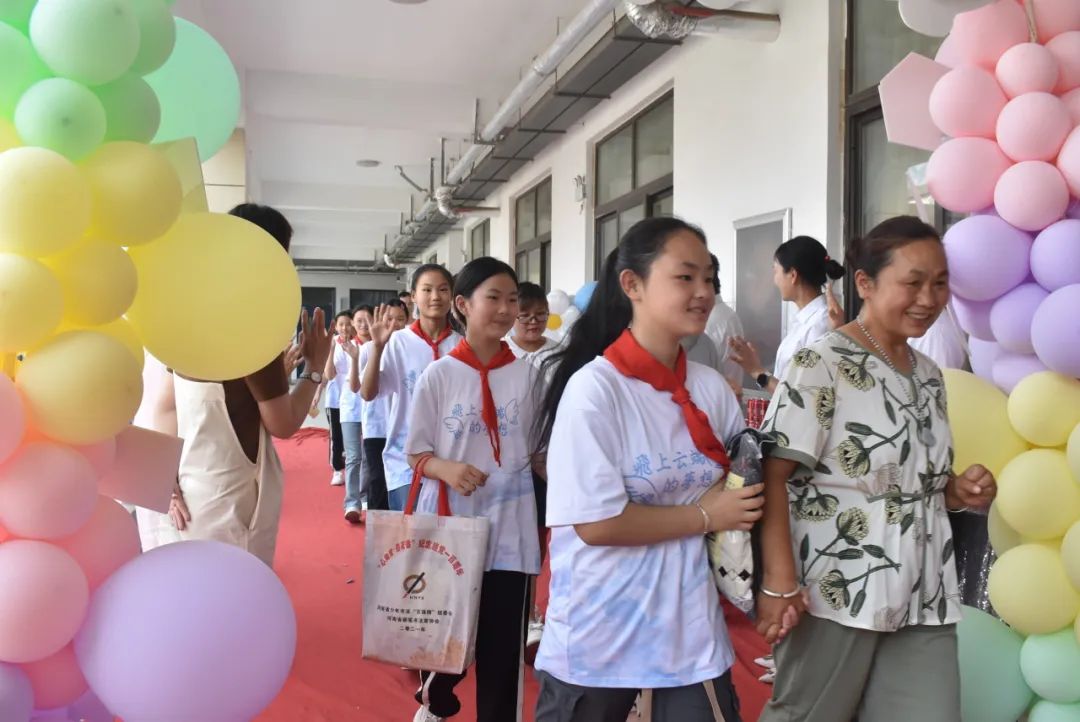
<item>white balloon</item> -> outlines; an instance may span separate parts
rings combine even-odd
[[[562,316],[572,304],[572,300],[568,294],[564,291],[557,289],[550,292],[547,297],[550,313],[557,314]]]
[[[560,329],[565,332],[581,316],[581,312],[576,306],[569,306],[561,315],[563,323]]]
[[[955,15],[977,9],[992,2],[994,0],[900,0],[899,7],[901,18],[907,27],[922,34],[934,37],[945,37],[950,33]]]

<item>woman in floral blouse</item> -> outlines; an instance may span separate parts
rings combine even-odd
[[[944,384],[935,363],[909,347],[908,339],[921,336],[934,322],[949,299],[947,262],[937,231],[913,217],[887,220],[849,247],[847,261],[863,305],[859,318],[798,352],[772,400],[764,426],[778,438],[765,467],[766,513],[762,525],[765,576],[758,600],[759,629],[769,641],[788,636],[776,649],[778,676],[762,721],[843,722],[856,718],[861,722],[955,722],[961,718],[955,625],[962,615],[948,513],[989,506],[997,491],[992,474],[978,465],[954,475]],[[807,612],[789,633],[785,618]]]

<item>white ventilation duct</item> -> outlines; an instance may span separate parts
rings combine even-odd
[[[643,5],[631,0],[625,0],[624,4],[626,15],[641,32],[651,38],[666,38],[676,40],[680,40],[687,37],[693,33],[699,21],[695,18],[676,15],[662,2],[653,2]]]
[[[771,42],[778,38],[780,30],[780,19],[778,15],[726,9],[717,10],[688,7],[680,4],[658,1],[642,4],[636,0],[624,0],[624,6],[627,16],[641,32],[651,38],[661,38],[680,40],[692,35],[733,35],[741,39]],[[735,3],[709,3],[723,6]]]
[[[453,206],[453,187],[444,185],[435,189],[434,198],[439,212],[447,218],[453,220],[460,219],[466,215],[483,214],[494,214],[499,212],[499,207],[463,206]]]

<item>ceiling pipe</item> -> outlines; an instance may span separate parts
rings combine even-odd
[[[472,206],[455,206],[453,203],[453,187],[444,185],[437,188],[434,195],[436,204],[439,212],[447,218],[456,220],[462,218],[465,214],[494,213],[499,212],[500,208],[496,207]]]
[[[715,10],[660,1],[642,5],[634,0],[624,0],[626,15],[642,33],[652,38],[663,38],[681,40],[689,36],[727,34],[736,35],[742,39],[760,40],[768,42],[776,40],[780,31],[780,16],[772,14],[735,10]]]
[[[544,82],[595,27],[602,20],[619,5],[619,0],[588,0],[584,8],[575,16],[547,49],[533,61],[523,77],[499,107],[469,148],[446,174],[445,185],[454,186],[459,184],[512,122],[515,115],[522,109]],[[429,199],[419,210],[416,218],[423,220],[439,209],[434,199]],[[390,255],[393,256],[406,240],[399,236]]]

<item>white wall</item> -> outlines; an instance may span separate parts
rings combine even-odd
[[[511,259],[513,199],[548,175],[552,175],[552,287],[573,292],[593,276],[593,218],[591,198],[582,206],[574,201],[574,176],[586,175],[592,192],[594,144],[657,98],[674,88],[674,213],[703,227],[721,263],[721,282],[730,289],[734,265],[734,220],[789,207],[793,209],[793,234],[808,234],[827,242],[833,255],[840,256],[841,139],[840,90],[843,48],[842,3],[832,0],[783,0],[781,37],[771,44],[723,38],[692,38],[666,55],[599,106],[484,203],[501,207],[502,211],[491,219],[491,251],[496,257]],[[465,233],[480,220],[468,222]]]

